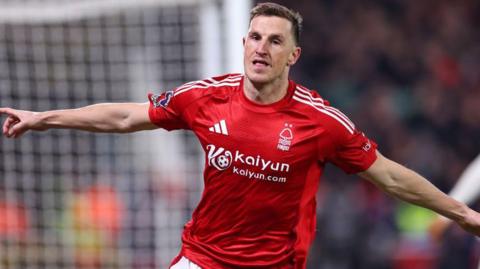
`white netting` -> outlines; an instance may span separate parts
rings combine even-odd
[[[181,132],[167,134],[164,130],[124,135],[95,134],[66,130],[51,130],[43,133],[31,133],[18,140],[0,139],[0,268],[164,268],[179,250],[181,229],[198,198],[201,185],[201,157],[194,137]],[[0,1],[0,107],[5,106],[38,111],[76,107],[102,102],[146,101],[147,91],[154,89],[168,89],[199,77],[199,26],[198,1],[71,1],[16,1]]]
[[[0,9],[0,21],[13,23],[32,22],[62,22],[97,17],[103,15],[108,15],[115,14],[120,12],[150,8],[185,5],[192,5],[210,1],[211,0],[134,0],[129,0],[1,0],[2,7]]]

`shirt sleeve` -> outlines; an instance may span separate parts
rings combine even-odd
[[[371,166],[376,159],[376,152],[377,144],[373,141],[369,139],[361,132],[355,129],[353,133],[343,134],[343,137],[337,136],[336,143],[334,150],[328,159],[331,162],[347,173],[351,174],[365,171]]]
[[[323,144],[323,147],[328,148],[325,160],[332,163],[347,173],[350,174],[362,172],[368,169],[376,159],[376,154],[377,144],[369,138],[365,136],[363,132],[359,131],[347,116],[337,109],[330,106],[329,102],[325,100],[325,105],[324,109],[329,116],[325,118],[324,123],[328,133],[330,145]]]
[[[176,99],[174,91],[169,91],[159,94],[148,93],[148,98],[150,103],[149,110],[149,117],[151,122],[160,127],[167,130],[188,129],[190,128],[183,117],[183,107],[180,102]]]

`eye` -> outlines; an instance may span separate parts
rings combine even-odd
[[[260,40],[261,38],[259,34],[255,33],[252,33],[248,36],[250,36],[250,39],[256,40]]]

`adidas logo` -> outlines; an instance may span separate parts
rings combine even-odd
[[[225,120],[221,120],[220,122],[215,124],[214,126],[209,128],[209,131],[212,132],[225,135],[228,135],[228,132]]]

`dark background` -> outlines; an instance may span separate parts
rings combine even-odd
[[[301,13],[304,18],[304,31],[301,38],[302,56],[292,71],[293,79],[318,92],[350,117],[360,130],[378,143],[379,149],[386,156],[420,173],[445,192],[449,191],[464,168],[479,153],[480,115],[480,38],[478,31],[480,24],[480,3],[476,1],[411,1],[392,0],[378,1],[294,1],[275,1]],[[426,229],[432,217],[429,213],[398,202],[380,192],[370,184],[354,176],[346,176],[336,168],[329,167],[320,188],[319,198],[317,239],[311,252],[309,268],[379,268],[476,268],[478,248],[473,237],[453,226],[445,234],[444,243],[436,244],[429,239]]]

